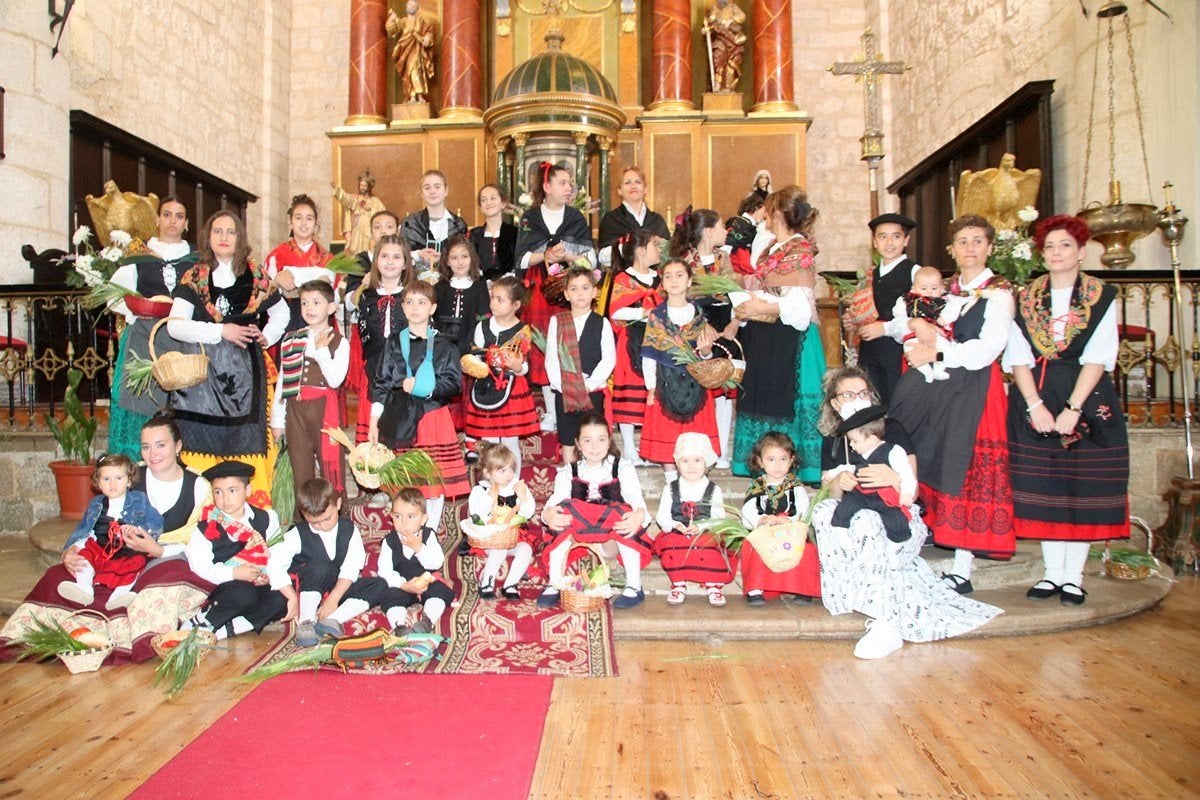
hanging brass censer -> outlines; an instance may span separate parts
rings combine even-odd
[[[1087,201],[1088,178],[1094,128],[1096,85],[1098,81],[1098,61],[1100,46],[1099,27],[1096,45],[1091,109],[1089,116],[1083,180],[1082,201],[1085,207],[1077,214],[1087,221],[1093,237],[1106,248],[1100,259],[1105,267],[1120,269],[1130,266],[1136,258],[1130,248],[1133,242],[1155,230],[1157,225],[1157,209],[1152,203],[1127,203],[1123,201],[1121,184],[1115,173],[1116,132],[1113,19],[1123,17],[1138,131],[1148,195],[1150,191],[1150,182],[1143,115],[1137,79],[1131,29],[1126,4],[1117,0],[1108,0],[1096,14],[1107,27],[1107,70],[1109,173],[1109,195],[1106,203]]]

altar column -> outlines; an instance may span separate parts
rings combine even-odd
[[[574,178],[574,182],[577,188],[582,187],[586,195],[587,183],[587,144],[590,134],[583,132],[575,132],[572,134],[576,147],[576,165]]]
[[[482,117],[482,87],[480,0],[446,0],[443,4],[443,36],[441,46],[440,76],[442,87],[442,102],[439,117],[450,118],[477,119]]]
[[[665,112],[694,110],[692,87],[691,9],[689,0],[653,0],[652,16],[651,101],[647,110]]]
[[[750,112],[795,112],[793,70],[791,0],[754,0],[751,15],[753,20],[754,102]]]
[[[502,195],[512,201],[513,197],[510,186],[510,182],[506,173],[506,154],[510,140],[506,136],[495,140],[494,144],[496,161],[495,170],[495,179],[497,184],[501,189]]]
[[[597,139],[600,154],[599,167],[599,213],[602,218],[609,211],[610,205],[611,184],[610,175],[610,166],[609,162],[611,149],[613,142],[611,138],[602,136]]]
[[[350,68],[348,116],[345,120],[344,125],[359,125],[382,124],[386,122],[386,101],[388,46],[385,27],[387,11],[386,0],[351,0],[350,38]]]
[[[513,190],[514,196],[522,192],[528,192],[532,195],[532,187],[525,185],[527,178],[525,164],[525,149],[528,139],[528,133],[518,133],[513,136],[515,149],[513,175],[514,173],[515,185]]]

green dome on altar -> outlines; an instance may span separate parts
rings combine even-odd
[[[617,133],[626,120],[618,101],[616,93],[608,81],[595,66],[560,49],[564,38],[560,32],[552,31],[545,36],[548,49],[517,66],[499,81],[490,106],[484,114],[484,122],[495,136],[552,131],[574,131],[611,136]]]

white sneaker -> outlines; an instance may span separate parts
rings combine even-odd
[[[82,586],[74,581],[62,581],[57,588],[58,594],[69,601],[85,606],[90,605],[94,599],[94,594],[85,590]]]
[[[883,622],[877,619],[869,619],[866,623],[867,632],[857,643],[854,650],[854,656],[866,660],[883,658],[903,647],[904,642],[899,631],[894,624]]]
[[[113,594],[106,603],[106,609],[111,611],[129,607],[138,595],[133,590],[119,594]]]

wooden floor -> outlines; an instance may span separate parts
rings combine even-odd
[[[1157,608],[1116,624],[1055,635],[912,645],[882,662],[857,662],[848,642],[739,642],[715,646],[689,642],[620,642],[617,648],[620,678],[557,681],[530,797],[680,800],[906,797],[1200,798],[1200,582],[1187,578]],[[153,665],[139,665],[71,678],[59,664],[0,664],[0,798],[123,798],[243,696],[248,689],[232,681],[270,641],[243,637],[207,660],[186,693],[170,703],[149,686]]]

